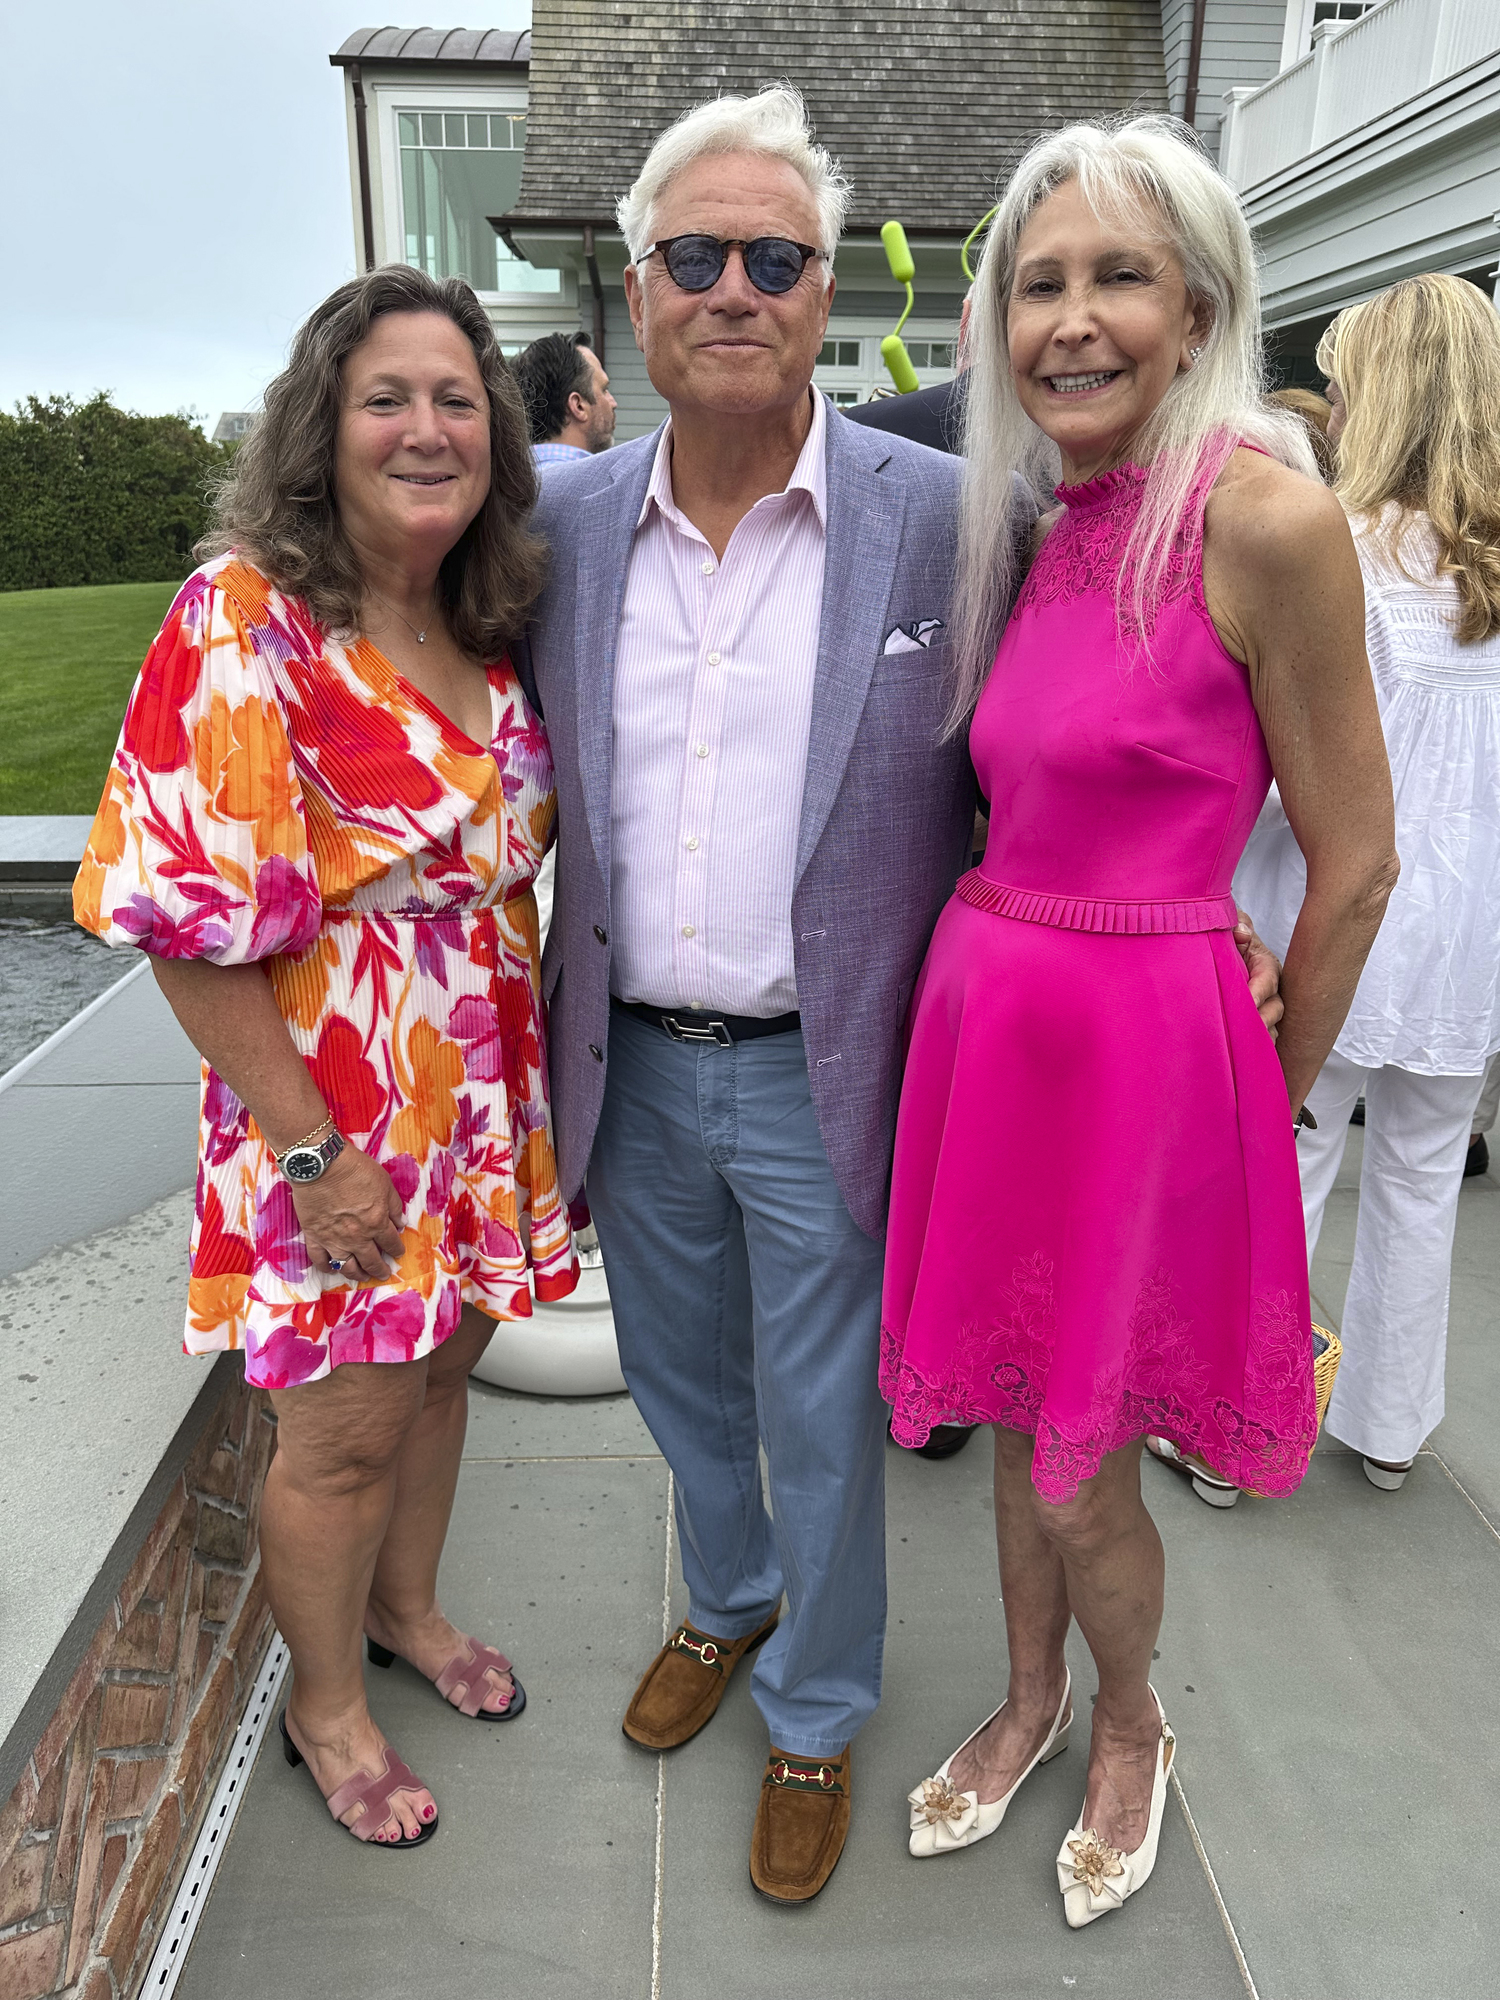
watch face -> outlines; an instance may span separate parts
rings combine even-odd
[[[320,1152],[310,1147],[292,1149],[281,1160],[282,1170],[288,1179],[299,1182],[311,1182],[322,1176],[325,1163]]]

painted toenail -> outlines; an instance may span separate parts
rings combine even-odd
[[[434,1816],[435,1807],[429,1806],[422,1809],[422,1815],[424,1819],[430,1819]]]

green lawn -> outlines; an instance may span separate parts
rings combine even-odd
[[[127,697],[142,660],[179,585],[175,583],[144,583],[0,593],[0,814],[92,814],[98,805]]]

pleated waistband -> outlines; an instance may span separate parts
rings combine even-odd
[[[1117,934],[1186,934],[1233,929],[1237,912],[1233,897],[1144,901],[1066,896],[1028,891],[993,883],[973,869],[958,881],[957,895],[975,908],[1014,919],[1078,931]]]
[[[425,906],[403,909],[367,908],[351,906],[323,906],[322,917],[324,922],[345,923],[378,919],[396,923],[450,922],[491,916],[534,900],[533,889],[529,887],[500,903],[481,905],[467,904],[449,908]]]

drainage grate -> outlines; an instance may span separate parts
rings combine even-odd
[[[145,1979],[139,1990],[140,2000],[168,2000],[180,1978],[197,1925],[203,1911],[290,1662],[289,1651],[279,1632],[273,1632],[271,1643],[251,1691],[226,1763],[171,1909],[165,1921]]]

